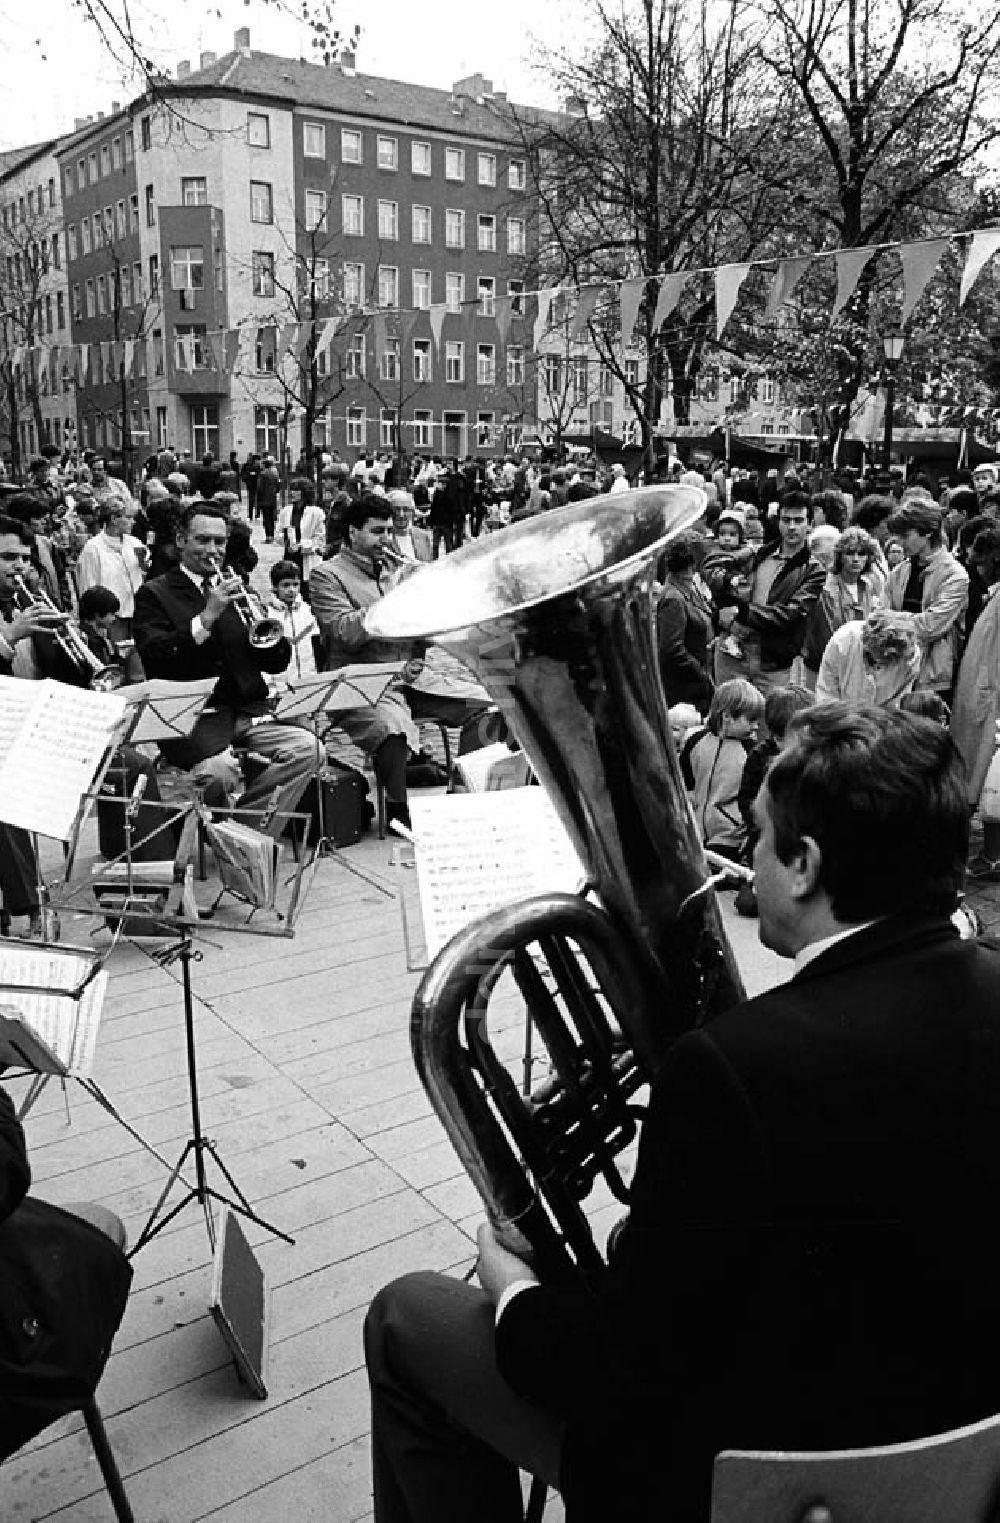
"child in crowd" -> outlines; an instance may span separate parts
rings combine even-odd
[[[319,627],[310,607],[302,595],[299,569],[293,561],[280,560],[271,568],[270,575],[273,591],[270,607],[281,620],[284,634],[292,646],[292,657],[285,674],[290,678],[316,674],[317,668],[317,653],[320,637]]]
[[[759,833],[754,823],[753,805],[770,765],[785,745],[788,726],[794,715],[811,706],[814,701],[812,694],[804,688],[793,686],[777,686],[770,691],[764,704],[763,716],[766,734],[752,749],[746,759],[737,797],[739,812],[746,826],[745,860],[750,863]],[[739,914],[752,917],[758,913],[752,884],[743,882],[737,892],[734,906]]]
[[[741,856],[747,833],[738,805],[738,795],[751,739],[764,710],[764,700],[756,688],[745,679],[737,678],[722,682],[714,692],[705,727],[693,732],[684,744],[680,759],[682,775],[690,794],[696,820],[705,845],[735,861]]]
[[[703,720],[697,708],[691,703],[678,703],[668,709],[668,719],[675,751],[679,757],[689,735],[702,726]]]
[[[707,550],[703,561],[701,574],[717,608],[734,602],[733,579],[749,576],[753,570],[754,549],[745,543],[745,519],[741,512],[728,509],[719,516],[716,526],[716,545]],[[722,648],[730,655],[738,659],[743,655],[737,639],[730,633],[721,638]]]
[[[80,631],[91,653],[106,667],[123,667],[123,654],[119,646],[110,640],[110,630],[119,615],[120,605],[117,595],[108,588],[99,584],[88,588],[80,595],[78,608]]]

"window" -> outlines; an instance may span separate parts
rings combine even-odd
[[[476,433],[477,445],[483,448],[490,447],[493,441],[495,428],[494,422],[495,416],[493,412],[477,412]]]
[[[151,148],[151,119],[149,114],[141,118],[140,126],[141,138],[141,146],[143,151],[149,151]]]
[[[91,225],[89,217],[84,219],[81,223],[82,251],[84,255],[89,255],[92,250],[92,242]]]
[[[422,176],[429,176],[432,172],[431,149],[431,143],[423,141],[413,141],[411,145],[411,174]]]
[[[524,296],[525,284],[523,280],[507,280],[507,293],[511,300],[511,315],[516,316],[523,316],[525,311]]]
[[[99,178],[98,155],[95,149],[88,154],[88,173],[89,183],[92,185],[97,183]]]
[[[71,197],[74,191],[74,177],[72,168],[68,167],[63,171],[64,197]],[[5,226],[6,224],[6,207],[5,209]]]
[[[125,163],[131,163],[134,159],[134,132],[130,130],[126,132],[124,140],[124,155]]]
[[[155,299],[159,297],[159,257],[156,253],[149,256],[148,266],[149,276],[149,294],[151,299]]]
[[[343,163],[361,164],[363,160],[363,137],[361,131],[348,129],[341,129],[341,158]]]
[[[313,260],[308,293],[311,300],[320,301],[327,301],[330,296],[330,267],[328,258],[317,257]]]
[[[413,243],[430,245],[432,239],[432,215],[430,206],[414,204],[411,209],[411,235]]]
[[[394,449],[396,444],[397,416],[396,411],[382,409],[380,413],[379,428],[379,446],[386,449]]]
[[[78,257],[78,253],[77,230],[75,225],[68,225],[66,231],[68,260],[75,261]]]
[[[267,454],[277,457],[279,453],[279,411],[277,407],[270,406],[266,407],[256,406],[254,412],[255,438],[255,451],[260,456]]]
[[[521,159],[510,159],[508,167],[508,189],[519,191],[525,189],[526,177],[526,168],[525,161]]]
[[[95,288],[93,279],[88,279],[85,284],[86,296],[86,316],[93,319],[96,315],[96,309]]]
[[[522,345],[509,345],[506,352],[507,374],[507,386],[521,386],[524,381],[524,350]]]
[[[454,249],[462,249],[465,245],[465,214],[463,210],[447,209],[445,213],[445,239],[446,247]]]
[[[51,334],[53,330],[53,304],[51,295],[46,295],[45,300],[45,329],[47,334]]]
[[[183,206],[193,206],[206,205],[208,200],[207,191],[207,179],[203,177],[182,177],[181,184],[182,195],[181,200]]]
[[[247,141],[250,146],[266,149],[270,147],[270,139],[269,116],[264,113],[257,113],[249,112],[247,119]]]
[[[145,205],[146,223],[147,227],[154,227],[156,220],[155,193],[153,184],[148,184],[145,188]]]
[[[380,379],[388,381],[396,381],[400,379],[400,340],[393,338],[386,340],[386,346],[380,357]]]
[[[71,306],[72,316],[74,321],[79,321],[83,316],[81,301],[81,288],[79,283],[75,283],[72,288],[71,299]]]
[[[639,386],[639,363],[638,359],[632,358],[625,358],[623,368],[625,383],[634,388]]]
[[[447,272],[445,279],[445,299],[447,312],[457,314],[461,313],[465,297],[465,279],[464,274],[457,272]]]
[[[202,246],[175,246],[170,248],[171,286],[172,290],[196,290],[204,288],[204,263]]]
[[[364,377],[366,368],[366,350],[364,334],[360,333],[352,336],[346,352],[346,375],[348,379],[360,379]]]
[[[397,267],[378,265],[378,303],[380,307],[396,308],[399,304],[399,272]]]
[[[494,278],[480,276],[477,281],[478,313],[482,316],[491,317],[495,316],[495,287],[496,283]]]
[[[344,233],[352,238],[363,238],[365,227],[365,198],[361,195],[343,195],[341,199],[341,215],[344,220]]]
[[[480,152],[478,156],[478,182],[480,186],[495,187],[497,182],[497,160],[495,154]]]
[[[383,170],[394,171],[398,170],[398,140],[394,137],[379,135],[377,139],[377,159],[378,167]]]
[[[461,182],[465,180],[465,153],[463,149],[445,148],[445,180]]]
[[[323,124],[306,121],[303,125],[303,151],[305,157],[325,159],[326,155],[326,130]]]
[[[613,403],[607,400],[591,402],[588,411],[589,424],[591,428],[602,428],[610,431],[613,423]]]
[[[460,384],[464,383],[464,343],[460,341],[445,341],[445,379],[446,383]]]
[[[773,405],[775,398],[775,384],[773,378],[769,377],[762,377],[759,382],[758,389],[759,400],[766,405]]]
[[[206,331],[204,326],[179,325],[174,331],[175,355],[175,365],[178,370],[192,371],[206,368],[204,340]]]
[[[524,218],[509,218],[507,220],[507,253],[518,255],[525,253],[525,227]]]
[[[273,207],[272,188],[271,183],[251,180],[250,185],[251,211],[251,221],[260,224],[271,224],[273,220]]]
[[[347,305],[358,306],[363,305],[364,297],[364,265],[356,262],[348,262],[343,265],[344,300]]]
[[[135,193],[130,196],[129,202],[130,224],[130,230],[136,233],[139,229],[139,203],[138,194]]]
[[[494,385],[496,380],[495,345],[491,344],[478,344],[477,349],[477,381],[479,385]]]
[[[253,251],[252,256],[252,287],[254,296],[268,298],[273,297],[275,292],[275,260],[273,252],[261,251]]]
[[[479,252],[496,252],[496,216],[488,214],[479,214],[478,219],[478,237],[477,244]]]
[[[101,177],[107,177],[111,173],[111,159],[110,144],[106,143],[101,148],[100,152],[101,158]]]
[[[550,396],[558,396],[562,389],[562,356],[549,354],[545,356],[544,371],[544,382],[546,393]]]
[[[116,237],[120,240],[125,238],[127,234],[127,221],[126,204],[123,198],[116,203],[115,225]]]
[[[418,339],[413,341],[413,378],[415,382],[428,382],[432,379],[431,364],[431,341],[427,339]]]
[[[141,262],[138,261],[133,264],[133,286],[134,300],[137,305],[141,304],[144,298],[143,289],[142,269]]]
[[[572,362],[572,372],[574,399],[574,405],[586,402],[588,387],[588,361],[586,356],[574,356]]]
[[[433,416],[430,410],[415,409],[413,413],[413,445],[416,449],[432,447]]]
[[[112,142],[112,166],[115,171],[120,170],[122,163],[122,141],[120,137],[115,137]]]
[[[82,158],[77,161],[77,187],[80,191],[85,188],[87,180],[86,163],[86,159]]]
[[[349,447],[365,448],[366,443],[366,416],[364,407],[354,406],[348,406],[346,413],[346,442]]]
[[[305,227],[308,232],[315,231],[323,227],[327,217],[328,200],[326,191],[306,190],[305,195]]]
[[[56,315],[57,327],[61,330],[65,328],[66,322],[65,295],[63,291],[56,292]]]
[[[614,386],[614,375],[610,366],[602,361],[599,366],[598,383],[598,392],[601,397],[609,398],[613,396]]]
[[[378,200],[378,227],[380,239],[391,240],[397,240],[399,235],[398,230],[398,202],[389,200]]]
[[[103,218],[104,230],[104,240],[107,247],[112,246],[114,239],[114,214],[112,206],[107,206],[104,210]]]
[[[255,344],[255,368],[258,373],[273,373],[275,369],[277,330],[274,326],[269,325],[263,328],[258,329]]]
[[[432,279],[431,271],[423,269],[413,269],[412,274],[412,305],[416,310],[427,310],[431,304]]]
[[[123,308],[132,306],[132,292],[131,267],[127,265],[122,265],[119,272],[119,285],[121,304]]]

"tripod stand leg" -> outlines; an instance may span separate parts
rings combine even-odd
[[[206,1139],[204,1144],[205,1150],[209,1153],[236,1197],[236,1201],[228,1199],[212,1188],[207,1192],[213,1197],[269,1232],[292,1245],[295,1239],[257,1214],[236,1182],[211,1140]]]

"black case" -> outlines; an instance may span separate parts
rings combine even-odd
[[[369,828],[374,818],[374,810],[369,798],[369,784],[364,775],[355,769],[336,762],[329,762],[321,774],[321,785],[323,789],[323,826],[326,836],[337,846],[346,846],[358,842]],[[297,807],[299,812],[310,814],[308,844],[316,844],[319,832],[319,813],[317,805],[315,781],[311,781]]]
[[[99,852],[106,859],[119,858],[125,851],[125,824],[126,802],[131,797],[138,775],[145,772],[147,779],[145,791],[132,822],[133,859],[137,861],[167,860],[175,854],[179,840],[179,825],[165,823],[170,817],[169,811],[160,806],[161,797],[154,768],[146,759],[133,752],[124,758],[119,754],[105,775],[96,804]]]

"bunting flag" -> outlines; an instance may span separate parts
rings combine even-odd
[[[877,248],[872,245],[838,251],[835,257],[837,276],[837,292],[830,319],[832,324],[852,297],[863,270],[877,252]]]
[[[774,275],[765,308],[765,321],[773,320],[781,306],[790,299],[796,286],[809,267],[812,261],[810,256],[797,256],[780,262]]]
[[[901,246],[898,251],[902,267],[904,296],[900,316],[900,326],[905,325],[949,244],[949,239],[942,238]]]
[[[376,363],[378,363],[379,358],[386,348],[387,330],[387,319],[384,311],[377,311],[373,319],[373,340]]]
[[[719,341],[733,310],[742,284],[752,267],[750,263],[735,263],[722,266],[716,271],[716,334]]]
[[[135,358],[135,341],[131,339],[124,340],[123,357],[125,371],[127,378],[132,378]]]
[[[507,339],[512,318],[513,300],[512,296],[502,296],[496,298],[495,309],[495,316],[501,345],[506,345]]]
[[[672,272],[665,275],[660,283],[652,325],[652,332],[656,333],[676,307],[678,303],[688,276],[687,272]]]
[[[283,357],[294,347],[299,325],[294,322],[281,325],[278,331],[277,346],[277,353]]]
[[[336,333],[341,325],[343,319],[339,317],[332,317],[325,321],[316,346],[315,353],[317,358],[328,350]]]
[[[628,348],[632,338],[646,282],[641,278],[623,281],[620,290],[621,343]]]
[[[533,341],[533,347],[537,349],[546,330],[553,299],[557,288],[547,288],[539,290],[537,294],[538,312],[534,328]]]
[[[224,337],[225,359],[225,368],[228,373],[235,370],[240,351],[241,341],[245,329],[226,330]]]
[[[964,305],[968,295],[982,270],[1000,248],[1000,228],[991,228],[973,233],[962,275],[959,300],[959,306]]]
[[[421,310],[426,309],[410,309],[402,313],[402,326],[400,342],[402,348],[407,342],[415,327]]]
[[[295,360],[301,364],[305,352],[311,340],[316,333],[317,329],[315,321],[300,323],[298,336],[294,351]]]
[[[446,307],[445,303],[436,303],[431,306],[429,311],[431,331],[434,344],[435,355],[439,355]]]
[[[224,330],[211,331],[207,336],[209,349],[213,368],[221,374],[225,372],[225,339]]]
[[[580,339],[585,333],[590,319],[597,305],[601,295],[601,285],[590,285],[580,288],[575,311],[569,330],[569,342],[573,343]]]

